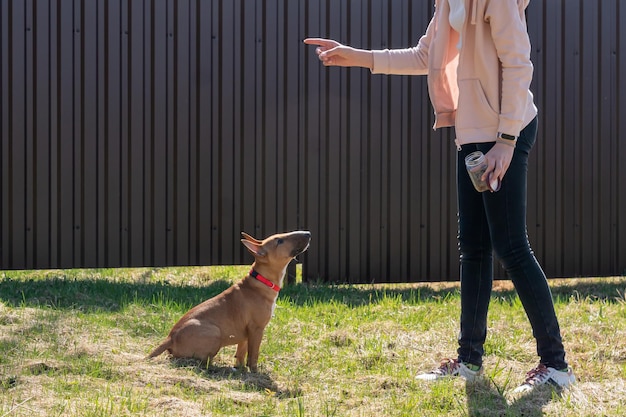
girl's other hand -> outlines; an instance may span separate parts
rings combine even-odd
[[[486,157],[488,166],[481,178],[484,181],[490,184],[498,184],[498,189],[510,165],[514,151],[514,147],[499,143],[497,143],[487,152]]]

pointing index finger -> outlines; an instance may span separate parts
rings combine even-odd
[[[329,48],[335,46],[334,42],[327,39],[319,38],[307,38],[303,40],[304,43],[310,45],[316,45]]]

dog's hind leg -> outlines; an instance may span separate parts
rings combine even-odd
[[[179,328],[172,336],[172,345],[171,352],[174,357],[190,357],[202,360],[208,362],[217,354],[221,347],[221,332],[219,328],[212,324],[203,325],[199,320],[190,320]]]

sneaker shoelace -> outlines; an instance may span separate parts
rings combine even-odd
[[[435,373],[441,375],[447,375],[451,374],[458,368],[460,364],[459,364],[458,360],[446,358],[445,358],[440,362],[440,366],[432,373]]]
[[[548,369],[545,365],[541,364],[533,369],[529,371],[526,375],[525,384],[532,386],[539,383],[543,383],[547,377],[549,373]]]

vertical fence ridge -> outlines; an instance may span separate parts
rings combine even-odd
[[[415,45],[429,21],[434,6],[426,2],[264,0],[259,2],[204,0],[87,1],[5,0],[0,2],[0,223],[0,269],[187,265],[248,263],[251,259],[238,240],[242,230],[261,238],[274,232],[304,228],[313,231],[312,246],[303,257],[305,279],[344,282],[438,281],[458,279],[454,132],[447,130],[432,132],[433,118],[424,77],[374,76],[364,69],[324,68],[312,48],[301,43],[308,36],[330,37],[357,47],[380,49]],[[529,163],[528,233],[533,248],[549,277],[626,274],[626,222],[622,219],[626,204],[626,147],[618,137],[625,128],[626,33],[621,26],[626,10],[617,0],[601,2],[531,2],[527,14],[535,73],[532,87],[540,112],[540,133]]]

